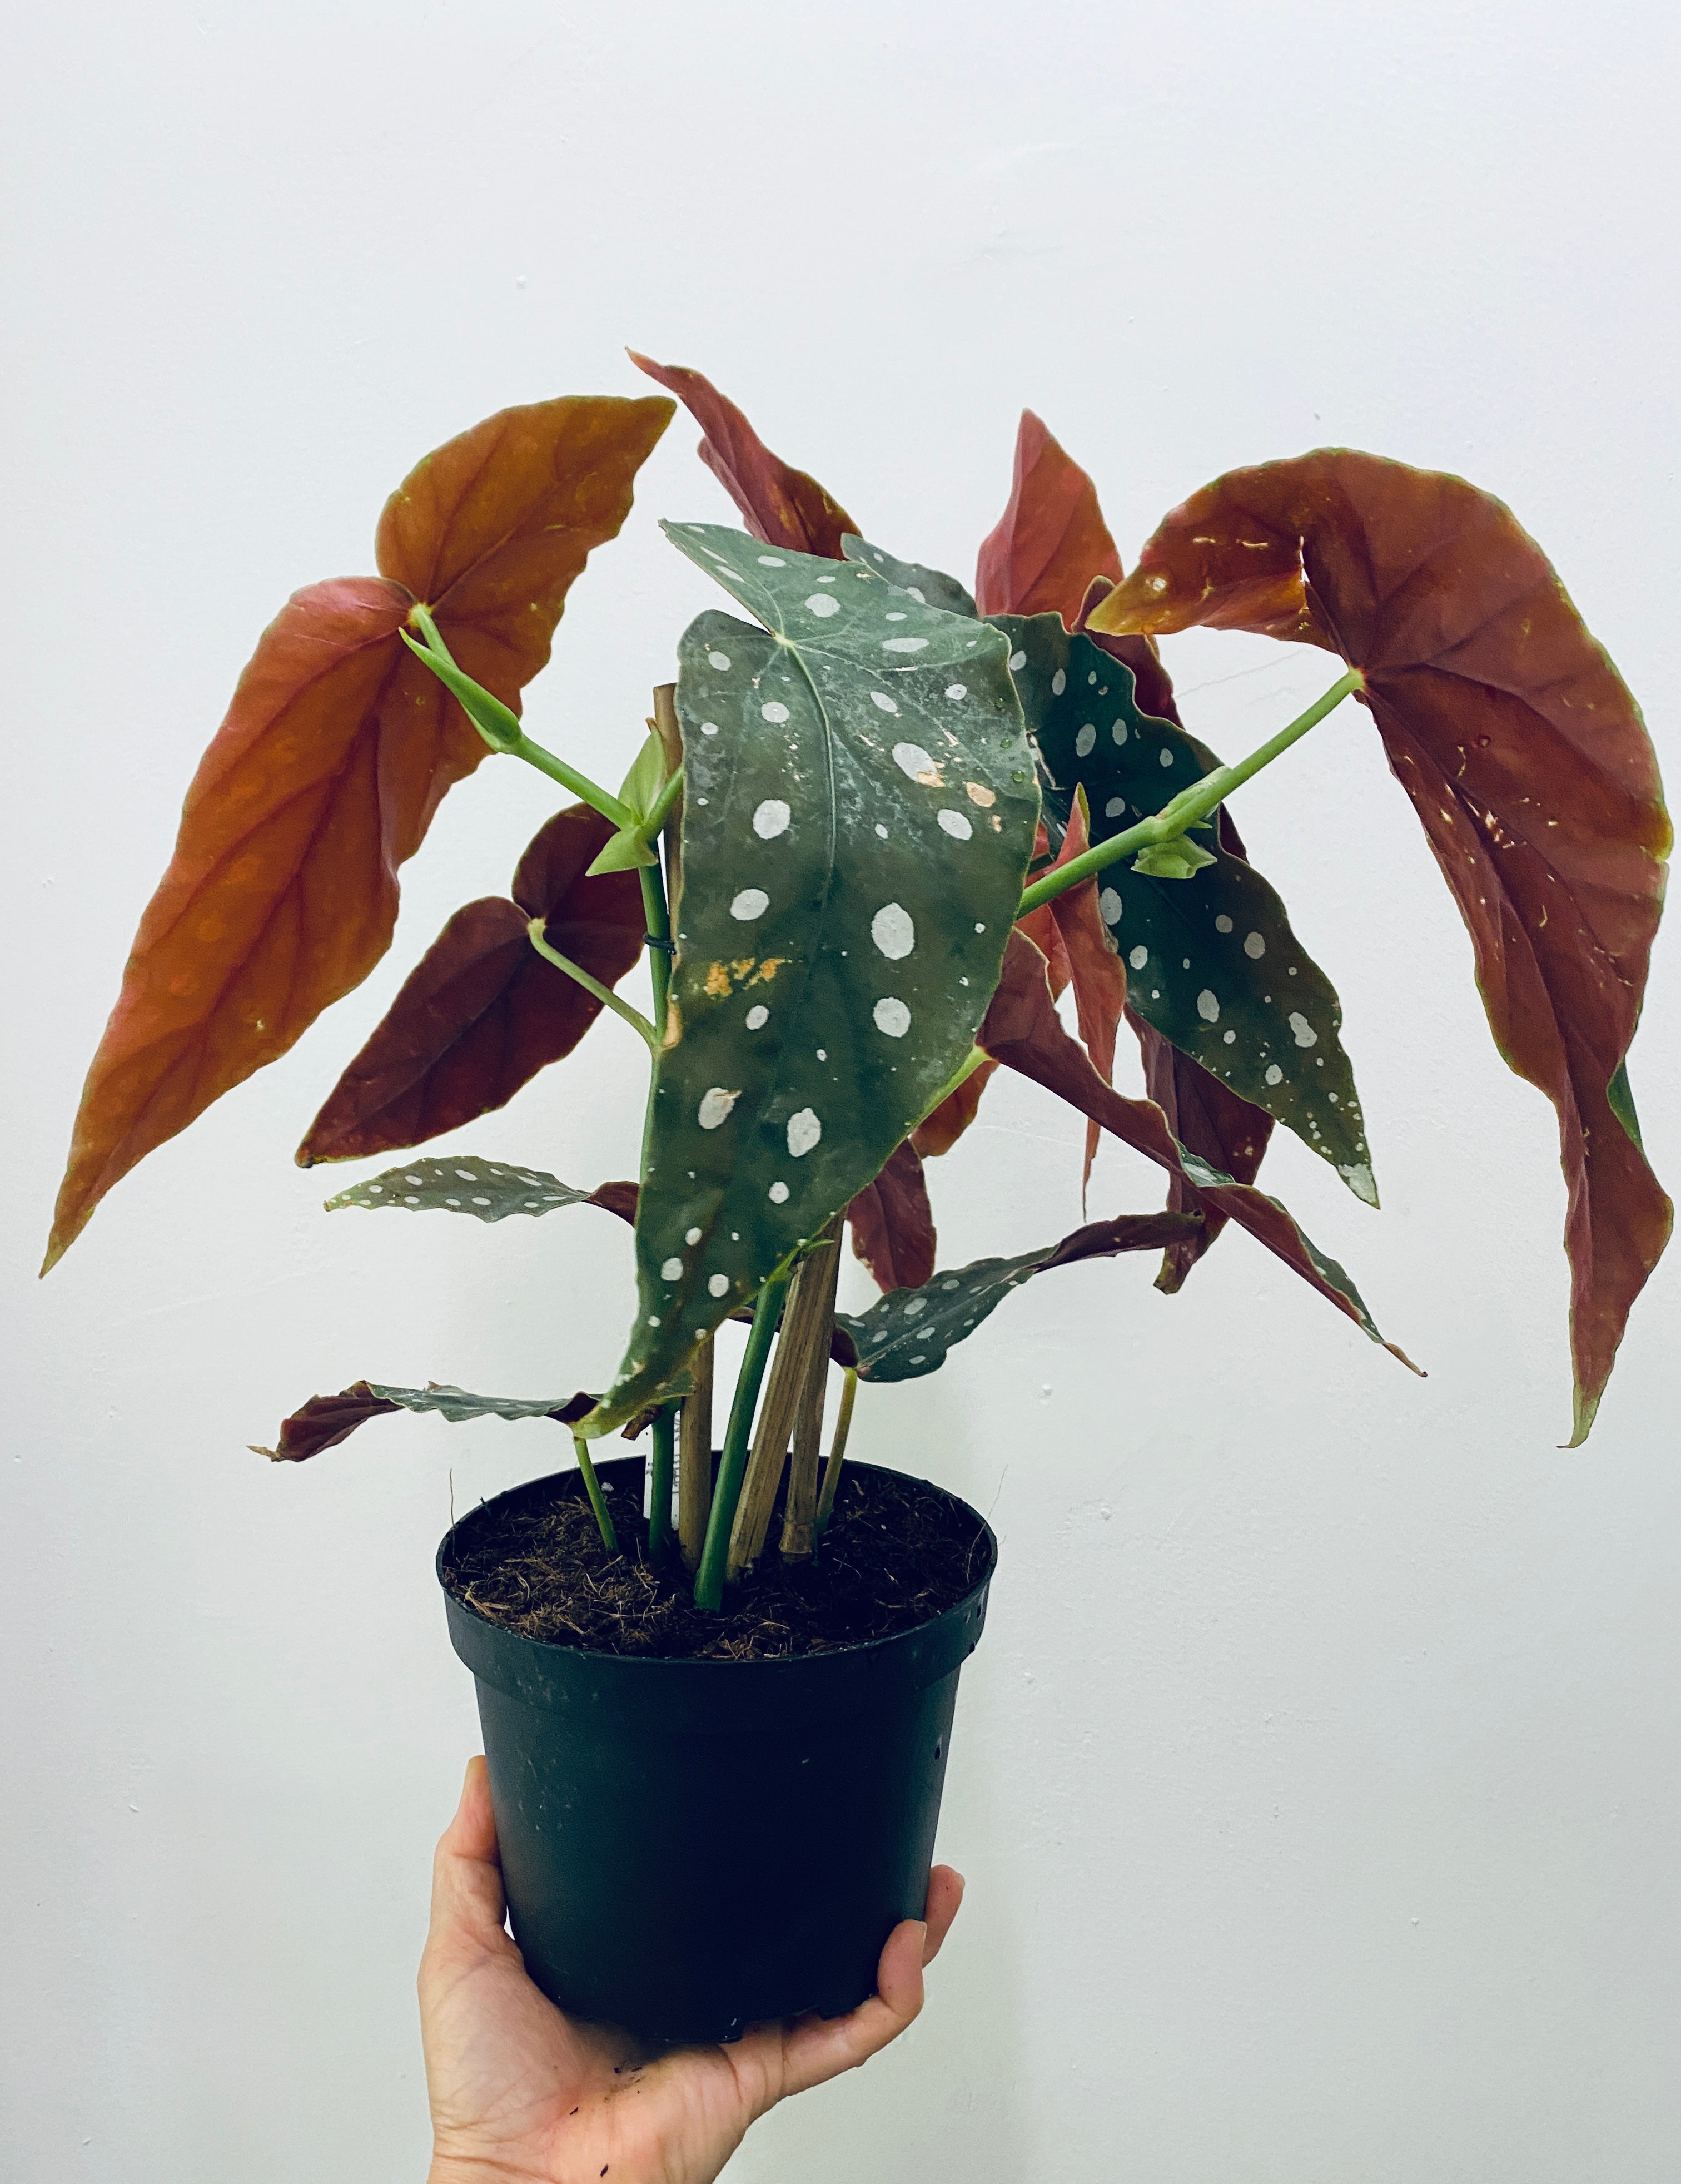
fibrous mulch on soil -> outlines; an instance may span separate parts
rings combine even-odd
[[[921,1482],[893,1474],[849,1469],[843,1476],[832,1520],[813,1562],[785,1565],[778,1553],[779,1509],[760,1563],[727,1589],[721,1613],[704,1613],[693,1605],[693,1580],[675,1554],[658,1568],[648,1561],[646,1520],[630,1512],[624,1492],[608,1496],[621,1547],[615,1555],[604,1547],[576,1473],[548,1482],[553,1490],[480,1521],[443,1576],[452,1592],[487,1619],[535,1639],[602,1652],[673,1659],[750,1659],[802,1655],[888,1636],[928,1621],[959,1603],[973,1588],[987,1565],[986,1536],[971,1512]]]

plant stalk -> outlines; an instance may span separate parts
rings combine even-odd
[[[662,1408],[654,1420],[650,1476],[650,1494],[648,1546],[650,1560],[659,1559],[667,1551],[671,1534],[671,1508],[678,1405],[671,1404]]]
[[[603,1542],[610,1552],[616,1552],[618,1549],[616,1533],[590,1456],[587,1440],[574,1434],[574,1444],[579,1466]]]
[[[746,1467],[753,1417],[788,1278],[778,1273],[765,1283],[755,1303],[752,1325],[734,1392],[694,1591],[695,1605],[704,1611],[716,1612],[721,1607],[730,1540]]]
[[[692,1390],[682,1404],[678,1468],[678,1531],[685,1568],[694,1572],[700,1562],[712,1497],[712,1424],[715,1362],[714,1338],[709,1334],[697,1350],[691,1365]]]
[[[1284,728],[1236,766],[1218,767],[1174,798],[1161,811],[1099,844],[1031,884],[1022,894],[1016,913],[1018,918],[1096,873],[1115,861],[1150,845],[1172,839],[1209,818],[1227,796],[1283,753],[1339,705],[1344,697],[1366,688],[1362,672],[1355,667]]]
[[[825,1256],[823,1295],[813,1306],[813,1324],[797,1397],[784,1517],[779,1549],[785,1562],[809,1561],[815,1546],[815,1524],[818,1499],[821,1431],[840,1261],[838,1230],[835,1248]]]
[[[726,1575],[732,1581],[762,1555],[800,1401],[814,1362],[814,1351],[826,1359],[832,1324],[834,1286],[838,1273],[838,1222],[832,1222],[798,1271],[790,1290],[775,1362],[766,1390],[751,1457],[731,1535]]]
[[[815,1525],[815,1535],[820,1540],[831,1521],[852,1419],[858,1379],[857,1370],[847,1369],[834,1436],[826,1468]]]

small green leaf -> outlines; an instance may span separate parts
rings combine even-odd
[[[621,829],[609,839],[587,868],[587,877],[598,877],[612,872],[656,866],[659,861],[657,853],[651,848],[640,823]]]
[[[836,1313],[836,1326],[852,1339],[860,1379],[883,1384],[922,1377],[943,1365],[951,1347],[967,1337],[1016,1287],[1055,1267],[1126,1251],[1156,1250],[1195,1234],[1201,1225],[1197,1217],[1166,1212],[1088,1224],[1055,1245],[1008,1258],[987,1258],[954,1270],[941,1270],[919,1289],[894,1290],[862,1316]]]
[[[869,568],[896,588],[908,592],[919,604],[973,619],[977,612],[975,599],[960,582],[941,571],[897,559],[849,532],[842,538],[842,550],[847,560]]]
[[[327,1211],[357,1206],[372,1210],[392,1207],[413,1211],[450,1210],[490,1223],[518,1213],[537,1217],[565,1206],[592,1202],[595,1194],[572,1187],[543,1171],[483,1161],[470,1155],[414,1160],[351,1187],[325,1202]]]
[[[1133,858],[1132,871],[1149,878],[1181,881],[1192,879],[1197,872],[1214,866],[1216,858],[1183,833],[1162,843],[1148,845]]]
[[[967,1057],[998,977],[1038,819],[1038,793],[1002,635],[973,621],[923,606],[863,566],[777,549],[723,527],[668,525],[672,542],[716,576],[765,627],[709,613],[693,624],[681,644],[677,702],[685,750],[682,898],[668,1041],[658,1064],[637,1240],[640,1300],[636,1329],[614,1389],[586,1430],[602,1433],[656,1398],[695,1346],[873,1178]]]
[[[645,822],[652,813],[667,777],[663,749],[657,737],[650,732],[619,790],[620,800],[635,815],[637,822]]]
[[[1377,1193],[1352,1068],[1340,1042],[1341,1007],[1333,985],[1295,939],[1281,899],[1250,863],[1222,851],[1216,834],[1194,877],[1153,875],[1143,856],[1129,871],[1114,866],[1096,875],[1101,916],[1128,969],[1128,1004],[1164,1037],[1246,1100],[1274,1116],[1334,1167],[1358,1197],[1375,1206]],[[1012,671],[1047,778],[1046,808],[1065,819],[1077,788],[1087,796],[1094,844],[1152,815],[1218,764],[1211,751],[1176,726],[1138,709],[1132,669],[1049,615],[990,618],[1010,637]]]

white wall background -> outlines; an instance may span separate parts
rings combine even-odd
[[[603,1217],[466,1234],[458,1223],[321,1218],[322,1184],[288,1158],[317,1101],[449,909],[497,889],[549,804],[537,776],[493,763],[449,800],[409,880],[397,946],[365,989],[120,1188],[49,1284],[33,1280],[76,1093],[196,758],[260,628],[295,585],[367,568],[381,500],[419,454],[498,406],[571,390],[644,391],[620,344],[702,366],[889,545],[964,571],[1004,500],[1016,410],[1033,404],[1096,476],[1125,553],[1189,489],[1228,465],[1340,441],[1469,474],[1518,510],[1646,704],[1676,778],[1676,15],[1656,0],[1060,6],[573,0],[159,0],[19,12],[8,33],[5,577],[8,1219],[2,2175],[18,2184],[355,2184],[424,2175],[427,2143],[411,1988],[431,1849],[476,1736],[470,1682],[448,1651],[429,1557],[455,1505],[553,1466],[545,1431],[390,1422],[297,1471],[246,1455],[297,1399],[363,1374],[524,1391],[603,1376],[627,1314],[629,1239]],[[1681,1251],[1649,1289],[1589,1448],[1568,1456],[1562,1201],[1550,1110],[1498,1063],[1468,980],[1468,947],[1374,738],[1350,711],[1242,798],[1244,828],[1343,993],[1387,1207],[1373,1217],[1282,1136],[1266,1173],[1432,1376],[1414,1382],[1239,1234],[1167,1301],[1140,1260],[1073,1269],[1016,1299],[954,1369],[862,1406],[862,1446],[968,1493],[1004,1538],[991,1631],[966,1676],[942,1843],[972,1884],[925,2020],[890,2058],[772,2119],[729,2172],[743,2184],[1064,2179],[1070,2184],[1668,2184],[1681,2170],[1675,1358]],[[681,420],[651,464],[626,535],[580,582],[532,713],[539,732],[615,779],[704,582],[660,543],[655,516],[726,514]],[[933,1182],[949,1254],[1026,1248],[1077,1219],[1077,1118],[1009,1084]],[[594,1181],[633,1162],[640,1050],[614,1026],[466,1143]],[[1322,657],[1200,637],[1172,650],[1190,722],[1235,756],[1323,683]],[[1661,944],[1634,1078],[1656,1164],[1681,1178],[1681,946]],[[1110,1148],[1093,1210],[1157,1203],[1155,1172]]]

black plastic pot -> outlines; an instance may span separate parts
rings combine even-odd
[[[513,1930],[535,1983],[569,2013],[621,2024],[651,2041],[729,2041],[751,2022],[813,2010],[838,2015],[873,1993],[879,1950],[895,1923],[923,1911],[960,1664],[980,1639],[997,1542],[983,1518],[959,1502],[977,1532],[977,1585],[960,1604],[930,1623],[881,1641],[787,1660],[678,1661],[611,1656],[528,1639],[486,1620],[444,1588],[453,1646],[475,1676]],[[500,1497],[464,1518],[439,1547],[438,1568],[490,1512],[556,1492],[557,1481],[544,1479]],[[643,1463],[639,1457],[597,1464],[616,1498],[640,1493]]]

